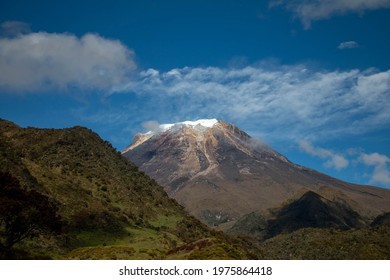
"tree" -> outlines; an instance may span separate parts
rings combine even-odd
[[[58,208],[45,196],[33,190],[26,190],[21,187],[19,181],[8,173],[0,172],[0,253],[0,257],[7,258],[10,254],[14,245],[22,240],[35,237],[40,233],[47,232],[60,232],[62,223],[60,217],[57,213]]]

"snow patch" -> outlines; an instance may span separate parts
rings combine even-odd
[[[217,119],[199,119],[201,120],[191,121],[187,121],[171,124],[163,124],[159,125],[158,129],[156,130],[146,132],[144,135],[150,136],[150,137],[158,133],[164,132],[170,130],[177,130],[185,126],[198,130],[203,130],[206,128],[210,128],[214,126],[218,121]]]

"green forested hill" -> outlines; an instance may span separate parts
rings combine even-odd
[[[62,222],[61,230],[54,232],[36,228],[34,233],[15,244],[5,258],[104,259],[168,259],[185,258],[242,259],[251,257],[222,234],[212,231],[192,217],[188,216],[181,206],[167,196],[163,189],[153,180],[138,170],[136,166],[126,160],[107,142],[102,140],[97,134],[83,127],[75,127],[67,129],[48,129],[22,128],[8,121],[0,120],[0,171],[3,177],[11,176],[24,193],[25,201],[34,192],[46,197]],[[0,198],[3,202],[0,212],[1,218],[1,243],[3,247],[7,238],[6,214],[10,209],[25,219],[34,217],[28,207],[20,207],[24,202],[18,198],[10,198],[7,191],[6,180],[2,180]]]

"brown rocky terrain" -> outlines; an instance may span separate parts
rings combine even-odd
[[[343,205],[360,215],[361,219],[369,223],[377,216],[390,210],[390,191],[381,188],[351,184],[331,177],[311,169],[295,164],[265,144],[255,139],[232,124],[215,120],[201,120],[194,122],[187,122],[169,125],[162,125],[155,131],[137,135],[132,144],[121,153],[164,187],[167,193],[181,204],[192,214],[210,226],[215,226],[227,231],[241,218],[253,212],[260,213],[266,220],[275,217],[272,209],[279,208],[300,198],[309,191],[332,203]]]

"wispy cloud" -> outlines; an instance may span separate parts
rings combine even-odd
[[[146,132],[149,131],[156,132],[154,131],[159,131],[160,127],[160,125],[157,121],[151,120],[147,121],[142,123],[142,127],[144,128]]]
[[[215,117],[238,123],[250,131],[252,126],[266,138],[268,134],[276,136],[282,134],[286,137],[296,141],[303,138],[310,140],[320,137],[332,138],[342,135],[357,135],[372,130],[390,126],[390,71],[381,72],[373,70],[362,71],[358,70],[342,71],[313,71],[303,65],[291,66],[273,66],[259,65],[240,68],[220,68],[214,67],[173,69],[167,72],[162,72],[152,69],[141,72],[136,81],[115,90],[122,92],[131,92],[141,96],[146,96],[143,109],[151,115],[158,104],[160,112],[172,120],[176,115],[179,119]]]
[[[360,13],[368,10],[372,10],[390,7],[390,0],[316,0],[270,0],[270,7],[281,6],[294,13],[292,14],[299,18],[306,29],[310,28],[313,21],[315,21],[329,18],[335,15],[339,15],[349,13]]]
[[[136,67],[134,60],[134,52],[118,41],[104,38],[96,34],[87,34],[79,38],[71,34],[60,34],[41,32],[37,33],[31,33],[10,38],[0,38],[0,89],[12,92],[30,92],[39,91],[76,89],[87,90],[109,90],[114,86],[129,81],[129,76]],[[15,29],[23,25],[14,22],[6,24],[10,30],[12,25]]]
[[[337,170],[340,170],[345,168],[349,166],[349,161],[343,156],[332,151],[331,150],[313,146],[309,141],[305,140],[300,140],[299,143],[300,148],[305,152],[313,156],[319,157],[319,158],[327,160],[324,164],[326,168],[333,168]]]
[[[341,50],[345,49],[349,49],[358,48],[359,46],[359,44],[355,41],[345,41],[347,42],[342,42],[338,45],[338,49],[342,49]]]
[[[16,21],[8,21],[0,24],[0,36],[5,37],[9,37],[11,38],[19,36],[23,34],[31,33],[30,24],[24,22]]]
[[[375,167],[374,168],[373,174],[372,174],[370,183],[374,183],[372,184],[378,183],[383,184],[390,185],[390,171],[387,165],[390,161],[390,158],[384,155],[377,153],[367,154],[363,153],[360,157],[360,161],[366,165],[371,166]]]

